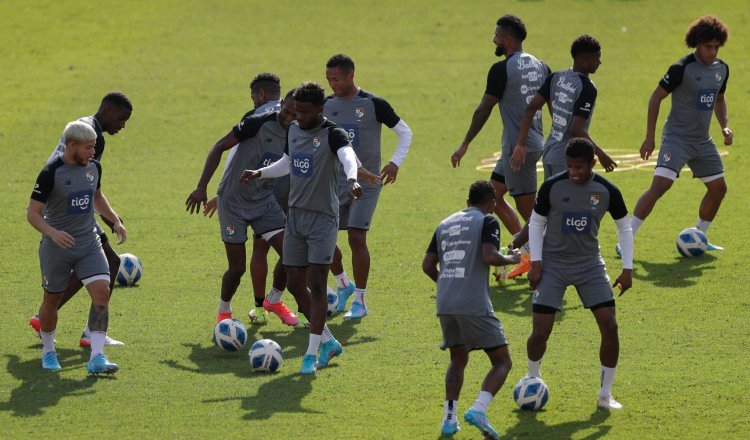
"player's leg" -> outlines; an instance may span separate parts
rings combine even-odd
[[[110,242],[106,234],[103,231],[100,235],[100,239],[105,256],[108,264],[110,276],[110,297],[112,294],[117,274],[119,270],[120,262],[120,258],[116,251],[112,247]],[[86,347],[90,346],[90,330],[86,324],[78,344],[82,347]],[[108,334],[105,341],[105,345],[112,346],[124,346],[125,344],[118,340],[112,339]],[[75,280],[81,287],[83,285],[74,274],[71,278],[71,282]],[[69,289],[71,286],[69,283]]]
[[[238,288],[247,266],[246,245],[248,238],[248,232],[249,222],[246,218],[246,212],[225,203],[222,198],[218,198],[217,211],[219,221],[221,237],[224,244],[227,261],[227,269],[222,276],[219,305],[216,319],[219,323],[222,319],[233,318],[231,301]]]
[[[569,284],[563,270],[552,268],[545,264],[542,270],[542,276],[538,283],[532,299],[532,332],[527,341],[528,372],[526,377],[541,377],[540,370],[541,362],[547,348],[547,342],[552,332],[556,313],[562,309],[564,293]]]
[[[449,348],[450,356],[450,363],[446,372],[445,381],[445,391],[444,414],[441,429],[441,434],[445,436],[452,436],[459,430],[458,417],[458,401],[462,387],[464,378],[464,372],[469,360],[468,357],[469,351],[465,345],[457,345]]]
[[[87,371],[92,374],[100,374],[98,373],[111,374],[115,372],[120,368],[115,364],[110,362],[104,353],[104,347],[108,325],[109,313],[108,305],[110,296],[109,281],[109,275],[84,278],[82,281],[90,294],[92,302],[87,326],[90,330],[90,342],[91,350],[90,359],[87,367]]]
[[[634,234],[652,211],[657,202],[672,186],[678,174],[672,170],[660,167],[656,169],[651,185],[642,195],[637,202],[633,212],[633,217],[632,222]]]
[[[706,234],[719,209],[727,191],[727,186],[724,176],[723,165],[719,154],[713,142],[709,140],[696,148],[696,156],[687,163],[692,171],[694,176],[700,178],[706,187],[706,193],[700,204],[699,211],[699,216],[696,225],[696,227]],[[724,250],[721,247],[708,243],[708,250]]]
[[[506,156],[504,162],[504,169],[505,181],[509,194],[514,198],[517,209],[525,223],[527,224],[532,212],[536,199],[537,181],[537,171],[536,164],[541,156],[541,152],[532,152],[527,154],[526,160],[521,168],[517,171],[512,169],[510,165],[510,156]],[[505,275],[509,278],[515,278],[530,271],[530,249],[527,241],[520,247],[521,255],[521,261]]]
[[[39,312],[39,320],[40,328],[39,335],[42,341],[42,367],[47,370],[58,371],[62,368],[58,361],[55,346],[55,333],[58,316],[58,308],[62,293],[68,284],[73,265],[74,255],[73,250],[65,249],[43,239],[39,246],[39,255],[42,280],[42,286],[44,290],[43,300]]]
[[[43,300],[38,314],[40,327],[39,335],[42,341],[42,367],[48,370],[59,371],[61,367],[57,358],[55,346],[55,333],[58,315],[58,306],[63,292],[51,292],[44,290]]]
[[[266,281],[268,270],[267,258],[270,248],[270,244],[265,240],[254,235],[253,240],[253,246],[250,263],[250,275],[253,288],[255,309],[262,309],[266,290]],[[251,321],[259,323],[264,323],[268,320],[263,320],[264,316],[262,313]]]
[[[521,229],[521,225],[516,212],[510,204],[508,204],[504,197],[507,192],[504,177],[493,173],[490,181],[495,191],[496,199],[496,203],[494,212],[509,232],[514,235],[518,233]]]
[[[348,240],[350,248],[352,252],[352,264],[355,283],[354,298],[351,308],[344,316],[345,319],[359,319],[367,316],[366,299],[367,284],[371,261],[370,255],[366,240],[368,230],[351,227],[348,230]]]
[[[263,302],[263,308],[268,311],[276,314],[284,324],[291,326],[296,326],[300,323],[300,319],[292,312],[287,307],[281,299],[282,292],[287,288],[287,274],[281,263],[283,256],[284,236],[283,229],[280,229],[263,234],[264,239],[275,249],[281,259],[277,261],[274,269],[273,276],[272,287],[268,294]]]
[[[623,407],[612,396],[611,390],[619,355],[619,339],[614,300],[591,308],[595,318],[601,334],[600,357],[601,366],[600,371],[600,387],[597,400],[599,406],[611,409],[619,409]]]
[[[338,303],[337,301],[336,312],[343,312],[346,308],[348,299],[355,291],[356,287],[354,283],[348,278],[343,265],[343,255],[340,248],[336,246],[334,251],[333,258],[331,265],[331,272],[334,277],[337,287]],[[346,225],[348,225],[351,203],[339,207],[339,222],[340,228],[346,229]]]

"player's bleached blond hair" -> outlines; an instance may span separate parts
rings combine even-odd
[[[95,130],[87,123],[80,121],[74,121],[67,124],[63,132],[63,139],[66,144],[70,142],[82,143],[87,141],[96,140],[97,136]]]

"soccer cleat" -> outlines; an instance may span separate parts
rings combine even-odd
[[[303,358],[302,365],[300,370],[300,374],[314,374],[317,370],[317,360],[315,355],[311,354],[306,354]]]
[[[285,324],[291,326],[295,326],[299,323],[299,319],[287,308],[283,301],[281,301],[278,303],[272,303],[265,299],[263,303],[263,308],[269,312],[275,313],[281,320]]]
[[[36,331],[37,335],[41,338],[41,334],[40,319],[38,314],[36,314],[29,318],[29,325]]]
[[[500,436],[489,423],[486,414],[475,411],[473,409],[469,409],[464,416],[464,420],[471,425],[477,427],[485,438],[499,440]]]
[[[298,323],[295,327],[296,328],[309,328],[310,324],[308,320],[304,315],[305,314],[300,313],[298,317],[299,322]]]
[[[452,422],[445,419],[442,424],[441,431],[441,435],[445,437],[450,437],[457,433],[460,429],[458,422]]]
[[[507,274],[507,278],[515,278],[519,276],[524,274],[529,271],[531,267],[530,260],[531,257],[530,254],[520,254],[521,261]]]
[[[503,286],[506,282],[509,270],[508,265],[498,266],[494,268],[493,276],[495,281],[498,286]]]
[[[87,372],[90,374],[113,374],[119,370],[119,366],[113,363],[109,362],[108,358],[103,354],[99,354],[90,360],[87,366]]]
[[[61,366],[58,360],[56,352],[51,351],[46,353],[42,357],[42,368],[47,370],[56,371],[61,371]]]
[[[368,314],[366,306],[356,301],[352,303],[351,311],[350,309],[344,316],[344,319],[348,320],[355,319],[360,319],[364,317]]]
[[[620,257],[622,256],[622,252],[621,247],[619,243],[617,243],[615,247],[615,251],[617,256]]]
[[[329,362],[333,357],[340,356],[343,352],[343,347],[334,337],[328,341],[321,344],[321,349],[318,364],[319,367],[323,367],[327,366]]]
[[[232,312],[218,312],[216,322],[218,323],[225,319],[231,319],[233,316]]]
[[[107,335],[105,338],[105,346],[124,346],[126,343],[111,338]],[[80,347],[91,347],[90,337],[83,332],[81,336],[79,343]]]
[[[608,396],[599,396],[597,400],[597,406],[602,408],[609,409],[613,409],[617,410],[622,409],[622,405],[618,402],[610,395]]]
[[[262,307],[257,307],[248,311],[248,317],[251,323],[257,325],[263,325],[268,323],[269,319],[269,315],[267,311]]]
[[[707,243],[707,251],[724,251],[725,249],[723,247],[709,243]]]
[[[348,287],[344,288],[339,287],[337,290],[338,302],[336,308],[337,313],[343,312],[345,310],[348,299],[355,291],[356,287],[354,283],[350,281]]]

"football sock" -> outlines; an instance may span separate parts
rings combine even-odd
[[[101,331],[93,331],[90,333],[91,345],[91,352],[90,359],[92,359],[99,354],[103,354],[103,350],[106,337],[106,333]]]
[[[486,391],[480,391],[476,401],[474,403],[471,408],[473,410],[482,413],[486,413],[487,409],[493,398],[492,394]]]
[[[444,404],[444,410],[445,408],[444,417],[443,421],[457,422],[456,416],[458,400],[446,400]]]
[[[311,354],[317,356],[322,337],[321,335],[310,333],[309,338],[309,343],[308,348],[306,354]]]
[[[635,235],[638,230],[643,223],[645,221],[635,216],[631,216],[631,226],[633,235]]]
[[[601,382],[600,389],[598,395],[600,397],[606,397],[611,395],[611,390],[614,378],[616,368],[609,368],[601,365]]]
[[[519,249],[521,254],[530,254],[530,247],[529,242],[525,242]]]
[[[349,284],[350,282],[347,276],[345,271],[338,275],[334,275],[334,277],[336,281],[337,287],[342,288],[346,288]]]
[[[90,335],[90,330],[87,322],[86,324],[83,331],[83,335],[88,338]]]
[[[700,230],[705,234],[707,234],[707,232],[712,222],[710,221],[703,220],[699,218],[696,224],[696,228]]]
[[[359,303],[364,306],[365,304],[365,299],[366,289],[356,288],[355,291],[355,296],[353,301]]]
[[[268,303],[276,304],[280,302],[283,291],[278,290],[274,287],[271,288],[266,296],[266,299],[270,302]]]
[[[220,299],[219,304],[219,310],[218,308],[219,313],[231,313],[232,311],[231,307],[231,303],[230,301],[226,301],[226,302]]]
[[[255,305],[256,309],[258,307],[262,307],[265,298],[254,298]]]
[[[531,377],[541,377],[540,372],[541,359],[537,361],[533,361],[529,359],[528,362],[528,376]]]
[[[55,334],[55,330],[49,333],[45,332],[40,332],[42,343],[43,344],[42,353],[43,355],[47,353],[56,351],[54,344]]]
[[[328,324],[324,324],[323,332],[321,336],[321,341],[324,343],[334,338],[332,333],[327,325]]]

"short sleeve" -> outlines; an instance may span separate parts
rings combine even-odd
[[[328,140],[330,148],[332,153],[336,155],[339,149],[346,146],[351,146],[349,138],[346,132],[343,128],[337,126],[333,127],[333,126],[329,128]]]
[[[376,120],[390,128],[393,128],[399,122],[401,118],[396,114],[394,110],[388,102],[381,97],[375,96],[372,99],[375,108]]]
[[[727,64],[724,64],[724,65],[726,69],[726,73],[723,83],[722,81],[722,85],[719,91],[719,94],[724,94],[725,92],[729,76],[729,68]]]
[[[612,185],[607,186],[609,192],[610,198],[609,206],[608,211],[614,220],[618,220],[628,215],[628,211],[624,201],[623,197],[620,191],[616,186]]]
[[[681,85],[683,79],[685,67],[684,63],[678,63],[671,65],[667,72],[660,81],[659,84],[663,89],[669,93],[673,92],[677,87]]]
[[[256,116],[252,115],[245,118],[238,124],[232,130],[235,137],[240,142],[255,136],[266,121],[262,116]]]
[[[551,94],[551,87],[552,79],[554,75],[550,73],[546,78],[543,84],[538,91],[539,94],[545,98],[545,100],[549,101]]]
[[[499,248],[500,240],[500,232],[499,223],[497,219],[492,215],[485,215],[483,222],[481,237],[481,243],[484,244],[486,243],[491,244],[497,248]]]
[[[40,173],[37,179],[31,194],[31,199],[38,201],[42,203],[46,203],[51,193],[54,186],[55,168],[47,165]]]
[[[579,116],[588,119],[592,112],[597,95],[597,90],[588,78],[582,75],[582,89],[573,107],[573,116]]]
[[[427,249],[426,253],[431,253],[438,254],[437,241],[437,230],[433,235],[430,243]]]
[[[485,94],[495,97],[499,100],[502,98],[507,82],[507,60],[503,60],[493,65],[490,69],[487,76],[487,82],[485,92]]]
[[[544,217],[547,217],[551,208],[550,199],[550,195],[552,184],[552,180],[546,180],[541,186],[537,193],[536,202],[534,207],[534,211],[538,214]]]

